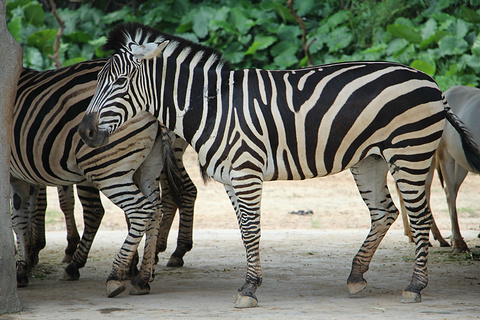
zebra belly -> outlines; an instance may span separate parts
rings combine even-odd
[[[14,163],[12,158],[10,169],[10,174],[14,177],[32,184],[48,186],[66,186],[83,182],[85,179],[76,165],[74,164],[67,165],[68,169],[64,169],[65,167],[50,168],[48,172],[43,168],[36,168],[36,171],[30,168],[20,167],[16,165],[19,163]]]
[[[423,115],[419,110],[407,112],[389,125],[370,133],[368,138],[356,143],[357,138],[365,129],[361,127],[357,130],[350,130],[345,137],[333,148],[329,147],[328,143],[322,142],[318,143],[313,154],[305,151],[309,149],[298,145],[295,149],[289,148],[286,144],[282,144],[277,147],[277,152],[274,157],[270,152],[256,170],[262,175],[262,181],[289,180],[301,180],[335,174],[350,168],[365,158],[373,155],[380,156],[390,163],[395,156],[410,156],[432,153],[438,146],[445,123],[444,119],[439,120],[435,119],[442,117],[442,111],[426,109]],[[249,152],[245,151],[243,155],[239,157],[235,163],[223,162],[215,172],[214,177],[217,181],[228,184],[231,180],[232,175],[236,175],[235,169],[231,172],[228,168],[244,168],[246,163],[255,164],[250,154],[254,151]],[[408,161],[401,164],[411,168],[422,168],[429,165],[422,162]],[[418,119],[431,117],[434,119],[428,124],[413,125]],[[400,127],[412,127],[412,130],[396,133]],[[252,164],[249,169],[255,171]],[[258,152],[258,148],[252,149]]]

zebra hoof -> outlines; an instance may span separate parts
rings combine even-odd
[[[367,285],[367,281],[364,278],[362,274],[354,273],[352,272],[349,276],[347,280],[347,286],[350,294],[355,294],[365,289]]]
[[[113,280],[111,280],[106,283],[107,295],[108,298],[111,298],[116,296],[123,292],[126,288],[126,286],[125,281]]]
[[[181,257],[176,257],[172,255],[167,263],[166,267],[171,267],[175,268],[182,267],[184,264],[183,258]]]
[[[467,244],[462,240],[461,242],[452,242],[452,252],[457,253],[466,253],[470,252],[470,250]]]
[[[419,293],[408,291],[402,291],[402,297],[401,302],[404,303],[417,303],[421,302],[421,294]]]
[[[29,281],[28,276],[25,274],[21,274],[20,276],[17,272],[17,288],[27,287],[26,286],[28,285]]]
[[[348,283],[347,284],[348,289],[350,294],[352,295],[360,292],[365,289],[367,285],[367,282],[368,281],[364,280],[360,282]]]
[[[236,294],[235,299],[235,308],[250,308],[257,307],[258,305],[258,299],[254,296],[245,296],[240,294],[240,292]]]
[[[142,281],[141,283],[133,283],[132,281],[132,285],[129,292],[130,295],[144,295],[149,294],[150,290],[150,286],[149,284]]]
[[[30,265],[32,266],[36,266],[38,264],[39,260],[38,251],[37,253],[33,253],[31,257],[30,258]]]
[[[450,247],[450,244],[446,241],[445,240],[441,241],[439,239],[440,247]]]
[[[64,271],[64,274],[63,279],[69,281],[75,281],[79,279],[80,278],[80,274],[78,269],[73,263],[69,263],[66,267]]]

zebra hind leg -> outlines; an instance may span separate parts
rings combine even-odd
[[[196,198],[197,190],[184,168],[179,165],[181,172],[183,187],[183,191],[180,197],[180,206],[176,204],[169,190],[168,184],[163,173],[161,178],[162,192],[162,204],[164,213],[161,223],[157,241],[156,258],[155,263],[158,263],[158,253],[166,250],[167,240],[168,236],[177,208],[179,209],[179,227],[177,241],[177,245],[175,250],[170,257],[166,265],[168,267],[181,267],[185,264],[183,258],[186,253],[192,249],[193,244],[192,233],[193,225],[194,205]]]
[[[432,216],[427,197],[426,183],[428,171],[431,163],[431,159],[425,159],[424,161],[415,163],[418,167],[412,168],[412,162],[398,160],[399,163],[390,165],[390,171],[396,182],[400,191],[400,196],[403,198],[409,218],[413,236],[416,247],[415,256],[414,270],[411,282],[407,288],[402,293],[402,303],[413,303],[421,301],[421,292],[428,284],[427,264],[429,241],[429,237],[432,221]]]
[[[248,180],[241,176],[237,179],[233,179],[233,186],[225,185],[225,189],[235,210],[244,246],[246,250],[247,264],[247,272],[245,282],[238,292],[235,297],[235,308],[245,308],[256,307],[258,304],[258,300],[255,294],[257,289],[262,284],[263,276],[260,261],[260,254],[259,247],[261,231],[260,226],[260,213],[262,189],[263,185],[261,179],[250,175]]]
[[[353,260],[351,272],[347,280],[347,284],[350,294],[354,294],[360,292],[366,287],[367,283],[363,276],[368,269],[374,254],[388,230],[398,216],[399,213],[392,200],[387,186],[386,179],[388,168],[386,162],[381,158],[377,156],[370,156],[351,168],[358,189],[364,201],[370,210],[371,222],[371,228],[367,237]]]
[[[28,275],[32,267],[29,262],[29,251],[31,248],[31,241],[30,239],[32,235],[30,216],[30,211],[29,201],[33,198],[31,192],[31,185],[27,182],[11,177],[10,184],[11,184],[12,212],[12,224],[17,240],[17,256],[16,263],[17,283],[17,287],[27,287],[29,280]]]
[[[101,202],[99,191],[88,183],[86,182],[81,184],[77,184],[77,193],[83,208],[84,224],[84,229],[83,234],[77,249],[74,253],[70,262],[65,268],[64,279],[67,280],[78,280],[80,277],[79,269],[85,266],[92,244],[102,220],[105,211]]]
[[[64,214],[65,218],[67,233],[67,246],[65,250],[65,254],[62,263],[70,263],[80,241],[80,236],[77,229],[74,214],[74,206],[75,202],[74,197],[73,184],[68,186],[59,186],[57,187],[59,199],[60,207]]]
[[[164,252],[167,247],[167,241],[177,209],[177,206],[173,200],[173,198],[170,194],[168,184],[165,180],[164,174],[163,173],[161,178],[162,194],[162,199],[163,217],[162,217],[157,238],[155,262],[156,265],[159,261],[159,253]],[[182,266],[183,264],[183,258],[182,260]]]
[[[35,211],[31,214],[32,226],[32,237],[33,243],[32,250],[30,254],[30,262],[32,266],[37,265],[39,260],[39,252],[44,249],[46,244],[45,225],[45,214],[47,205],[46,198],[46,186],[40,186],[37,196],[37,203]]]

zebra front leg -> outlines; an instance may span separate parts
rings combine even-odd
[[[133,217],[131,219],[131,227],[127,237],[119,252],[113,262],[111,272],[107,278],[106,284],[107,292],[107,297],[111,298],[116,296],[123,292],[126,288],[126,282],[124,278],[125,274],[128,273],[131,262],[138,247],[138,245],[146,231],[146,226],[150,221],[150,219],[137,218]],[[133,213],[128,216],[132,216],[136,213]],[[145,215],[143,211],[141,215]]]
[[[136,277],[132,279],[131,284],[132,286],[130,290],[129,294],[134,295],[142,295],[150,293],[150,287],[149,282],[153,281],[154,275],[154,270],[156,247],[157,237],[159,229],[159,225],[161,220],[161,215],[157,214],[152,218],[148,225],[146,232],[145,246],[142,263],[140,270]]]
[[[367,237],[353,260],[351,272],[347,280],[347,284],[350,294],[354,294],[360,292],[366,287],[367,283],[363,276],[365,272],[369,269],[369,265],[374,254],[388,230],[397,217],[399,213],[392,200],[387,186],[386,179],[388,168],[383,158],[375,156],[370,156],[351,168],[357,187],[363,199],[370,211],[371,221],[371,228]]]
[[[156,211],[155,205],[143,194],[133,182],[126,182],[130,179],[123,179],[120,181],[109,181],[113,187],[99,188],[110,200],[124,211],[130,223],[128,234],[119,252],[113,262],[111,272],[107,278],[106,285],[108,297],[114,297],[123,292],[126,288],[126,282],[124,277],[128,272],[134,256],[141,240],[146,231],[146,228]]]
[[[130,294],[137,295],[148,294],[150,291],[149,281],[153,281],[155,260],[157,243],[157,238],[159,231],[160,222],[162,218],[162,203],[160,197],[159,183],[160,181],[160,171],[164,164],[162,154],[162,145],[159,143],[155,143],[154,147],[145,160],[135,173],[133,178],[140,191],[148,197],[148,201],[153,205],[154,213],[148,223],[146,231],[145,245],[141,267],[137,275],[132,280]]]
[[[74,253],[70,263],[65,267],[64,280],[78,280],[80,277],[79,269],[85,267],[89,252],[104,215],[105,211],[101,202],[100,195],[98,189],[97,189],[86,182],[81,184],[77,184],[77,193],[83,208],[84,231],[77,249]]]
[[[255,294],[257,289],[261,285],[263,278],[260,262],[260,256],[259,247],[261,231],[260,228],[260,211],[262,188],[262,182],[259,178],[254,178],[250,175],[248,180],[241,178],[233,181],[234,185],[225,187],[227,193],[235,210],[243,242],[246,249],[247,265],[247,272],[244,285],[239,290],[235,297],[235,308],[243,308],[256,307],[258,304],[258,300]]]

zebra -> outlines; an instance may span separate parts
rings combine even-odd
[[[180,267],[183,263],[183,255],[192,248],[193,208],[197,190],[184,168],[182,159],[187,143],[160,128],[156,119],[147,113],[133,119],[132,127],[124,131],[112,144],[124,151],[113,154],[107,149],[93,149],[86,147],[76,133],[76,129],[95,90],[97,74],[107,60],[86,61],[60,70],[42,72],[25,69],[20,77],[14,109],[14,119],[11,164],[12,208],[13,225],[18,238],[17,281],[22,287],[28,283],[27,273],[32,264],[28,251],[28,212],[34,213],[37,191],[46,185],[66,187],[75,184],[84,209],[85,230],[81,241],[70,262],[65,269],[66,280],[76,280],[80,277],[79,270],[85,265],[90,247],[104,214],[98,189],[102,190],[113,202],[129,213],[134,222],[142,218],[143,209],[146,213],[154,209],[151,203],[158,191],[158,185],[146,194],[151,200],[146,199],[134,184],[122,183],[123,179],[133,179],[144,190],[146,182],[160,174],[161,160],[168,155],[170,141],[174,140],[173,147],[182,187],[178,206],[175,200],[165,172],[163,172],[160,180],[163,195],[162,204],[165,214],[156,243],[155,255],[166,248],[166,240],[176,209],[180,207],[180,225],[177,246],[167,265]],[[132,249],[124,246],[119,255],[126,256],[119,261],[128,265]],[[126,170],[119,174],[112,171],[123,166]],[[158,167],[147,168],[147,163]],[[159,136],[166,138],[156,138],[160,131],[164,132]],[[148,285],[138,292],[148,290]],[[105,176],[109,171],[112,176]],[[41,225],[41,221],[34,224]]]
[[[235,211],[246,253],[247,267],[245,281],[236,296],[235,307],[240,308],[259,305],[255,294],[263,279],[260,261],[260,212],[263,181],[276,180],[298,180],[330,175],[348,169],[352,172],[359,191],[371,214],[371,230],[354,259],[347,284],[351,294],[364,290],[366,283],[364,277],[374,253],[398,213],[387,188],[386,177],[389,171],[398,185],[411,221],[416,245],[413,279],[402,294],[402,302],[421,302],[421,291],[427,284],[428,237],[431,215],[424,193],[426,176],[447,119],[462,136],[463,147],[472,166],[480,169],[480,152],[448,105],[434,80],[422,72],[397,63],[369,61],[335,63],[294,70],[232,69],[216,50],[137,23],[119,25],[110,32],[105,49],[115,51],[98,76],[97,90],[79,127],[80,136],[90,147],[99,147],[108,142],[110,135],[139,112],[150,112],[163,124],[189,143],[198,154],[199,161],[208,176],[223,184]]]
[[[142,287],[142,280],[152,272],[151,255],[155,252],[153,248],[158,230],[156,225],[159,221],[160,205],[159,201],[158,178],[164,157],[161,153],[163,145],[158,143],[154,145],[158,127],[156,120],[149,115],[132,119],[135,131],[128,130],[120,133],[114,143],[124,149],[116,152],[117,159],[113,158],[111,154],[94,150],[91,154],[87,154],[83,163],[81,158],[77,160],[80,170],[96,170],[91,173],[85,171],[84,176],[97,187],[103,189],[105,194],[125,211],[133,227],[129,231],[129,238],[138,220],[142,218],[141,222],[148,223],[150,217],[153,221],[147,232],[146,248],[144,255],[144,261],[138,277],[132,280],[133,286],[132,291]],[[22,199],[22,185],[31,186],[28,182],[13,178],[12,185],[17,199]],[[111,173],[113,166],[101,167],[111,159],[117,160],[115,168],[127,169],[119,175]],[[123,251],[131,251],[136,249],[134,242],[126,238],[127,245],[123,246],[119,254]],[[21,213],[31,211],[25,209],[22,202],[16,201],[21,206],[15,206],[14,211]],[[69,264],[65,270],[68,275],[74,271],[78,272],[76,264]],[[77,151],[76,156],[92,150],[83,146]],[[101,220],[94,216],[92,221],[96,223],[95,233]],[[127,256],[125,262],[130,266],[131,258]],[[15,213],[14,221],[18,219],[21,214]],[[136,138],[132,145],[131,134]],[[111,188],[116,193],[112,193],[107,188]],[[17,238],[20,233],[16,227]],[[19,250],[19,257],[22,257],[21,250]],[[135,130],[139,130],[143,132],[139,134]],[[84,232],[87,237],[90,233]],[[77,274],[74,273],[74,277],[78,278]],[[19,224],[14,223],[14,228]],[[127,143],[123,141],[131,139]],[[113,269],[117,269],[114,264]],[[91,244],[92,240],[87,243]]]

